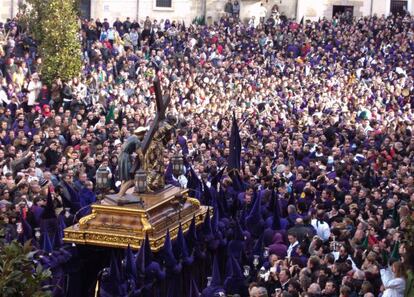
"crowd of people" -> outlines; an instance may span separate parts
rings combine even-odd
[[[168,273],[159,282],[167,283],[161,296],[197,296],[199,287],[202,296],[342,296],[413,296],[413,263],[409,227],[414,214],[414,138],[413,131],[414,87],[414,19],[410,16],[375,16],[350,19],[339,17],[298,24],[276,14],[244,24],[237,18],[236,3],[227,5],[226,15],[212,25],[188,24],[178,21],[146,19],[141,22],[117,19],[112,25],[105,19],[82,20],[80,32],[83,66],[81,75],[70,81],[57,80],[51,85],[42,84],[42,61],[37,52],[35,42],[19,27],[19,16],[0,25],[0,217],[3,222],[4,238],[39,241],[38,248],[61,244],[62,230],[88,212],[87,206],[97,201],[96,172],[99,167],[110,170],[110,191],[117,192],[119,188],[118,158],[124,142],[139,128],[150,125],[156,110],[153,78],[160,78],[163,90],[172,97],[168,113],[177,119],[175,138],[165,147],[164,158],[167,167],[174,153],[181,151],[186,159],[186,182],[167,173],[166,179],[171,183],[189,187],[197,198],[213,207],[213,217],[191,239],[188,234],[153,258],[162,259],[157,269]],[[149,297],[164,286],[147,287],[145,282],[131,284],[131,274],[136,279],[136,272],[115,274],[117,265],[111,263],[106,284],[103,276],[102,296],[133,296],[130,291]],[[235,153],[234,136],[230,127],[238,123],[241,145],[239,163],[227,169],[229,157]],[[128,249],[126,260],[143,257],[143,247],[137,257]],[[183,266],[180,274],[170,272],[178,263]],[[143,275],[154,270],[154,264],[142,268]],[[54,294],[62,297],[65,290],[61,287]],[[205,264],[202,271],[194,265],[201,262]]]

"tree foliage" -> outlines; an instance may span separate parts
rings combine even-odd
[[[33,259],[33,254],[30,242],[28,242],[23,246],[16,241],[7,244],[4,240],[0,240],[0,296],[5,297],[47,297],[52,295],[43,284],[52,276],[50,270],[46,270],[39,264],[36,265]]]
[[[41,70],[42,80],[50,85],[56,78],[60,78],[64,81],[67,81],[79,75],[82,67],[81,54],[81,48],[79,34],[79,28],[77,10],[77,0],[26,0],[27,5],[24,9],[22,19],[27,30],[39,44],[39,49],[43,64]]]
[[[408,217],[407,232],[407,234],[405,235],[407,242],[407,243],[410,248],[411,252],[413,252],[414,250],[414,210],[413,212],[414,206],[414,202],[411,202],[411,216]],[[413,257],[414,259],[414,254]]]

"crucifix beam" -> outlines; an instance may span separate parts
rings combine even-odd
[[[144,155],[148,149],[151,142],[155,134],[158,129],[159,123],[165,119],[165,113],[168,106],[172,98],[168,95],[162,95],[161,85],[158,77],[154,78],[154,83],[155,95],[156,99],[157,113],[149,130],[146,134],[141,145],[141,148]]]

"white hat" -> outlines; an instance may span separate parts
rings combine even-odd
[[[141,126],[142,127],[137,127],[139,128],[135,129],[134,133],[137,134],[139,134],[145,132],[149,130],[149,127],[145,127]]]
[[[277,166],[276,171],[278,173],[283,173],[286,167],[284,164],[281,164]]]

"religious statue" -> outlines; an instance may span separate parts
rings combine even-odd
[[[164,176],[165,169],[163,155],[165,146],[171,138],[173,127],[169,122],[165,120],[165,112],[170,101],[169,95],[163,97],[161,91],[160,83],[157,77],[154,82],[155,93],[156,97],[157,113],[149,130],[142,140],[142,133],[147,131],[139,127],[135,132],[135,135],[128,138],[122,147],[118,162],[119,173],[121,185],[118,197],[123,197],[127,190],[133,186],[135,173],[138,169],[142,168],[147,174],[147,191],[151,192],[163,189],[165,185]],[[137,155],[134,164],[132,161],[132,156],[134,153]]]
[[[162,98],[159,81],[156,77],[154,82],[157,106],[157,111],[148,131],[144,128],[139,128],[129,137],[125,141],[119,156],[119,174],[122,184],[118,194],[109,194],[98,204],[93,204],[91,214],[79,220],[79,224],[65,229],[65,241],[83,244],[87,244],[117,248],[138,248],[146,241],[154,252],[160,250],[167,230],[171,230],[171,239],[175,237],[179,228],[185,232],[191,227],[193,217],[197,225],[203,222],[208,214],[208,207],[200,205],[200,202],[196,199],[188,197],[188,190],[178,187],[165,185],[165,172],[164,155],[165,149],[174,136],[174,127],[178,124],[176,118],[171,116],[165,116],[167,106],[170,100],[168,95]],[[177,155],[173,162],[175,172],[181,169],[182,161]]]
[[[141,143],[144,135],[143,131],[144,132],[148,130],[144,127],[140,127],[134,131],[134,135],[131,136],[126,140],[121,149],[121,152],[118,159],[118,165],[119,177],[121,181],[126,181],[130,180],[134,178],[133,172],[133,165],[136,165],[134,167],[139,167],[139,165],[133,164],[132,155],[135,153],[138,153],[138,149],[141,147]]]

